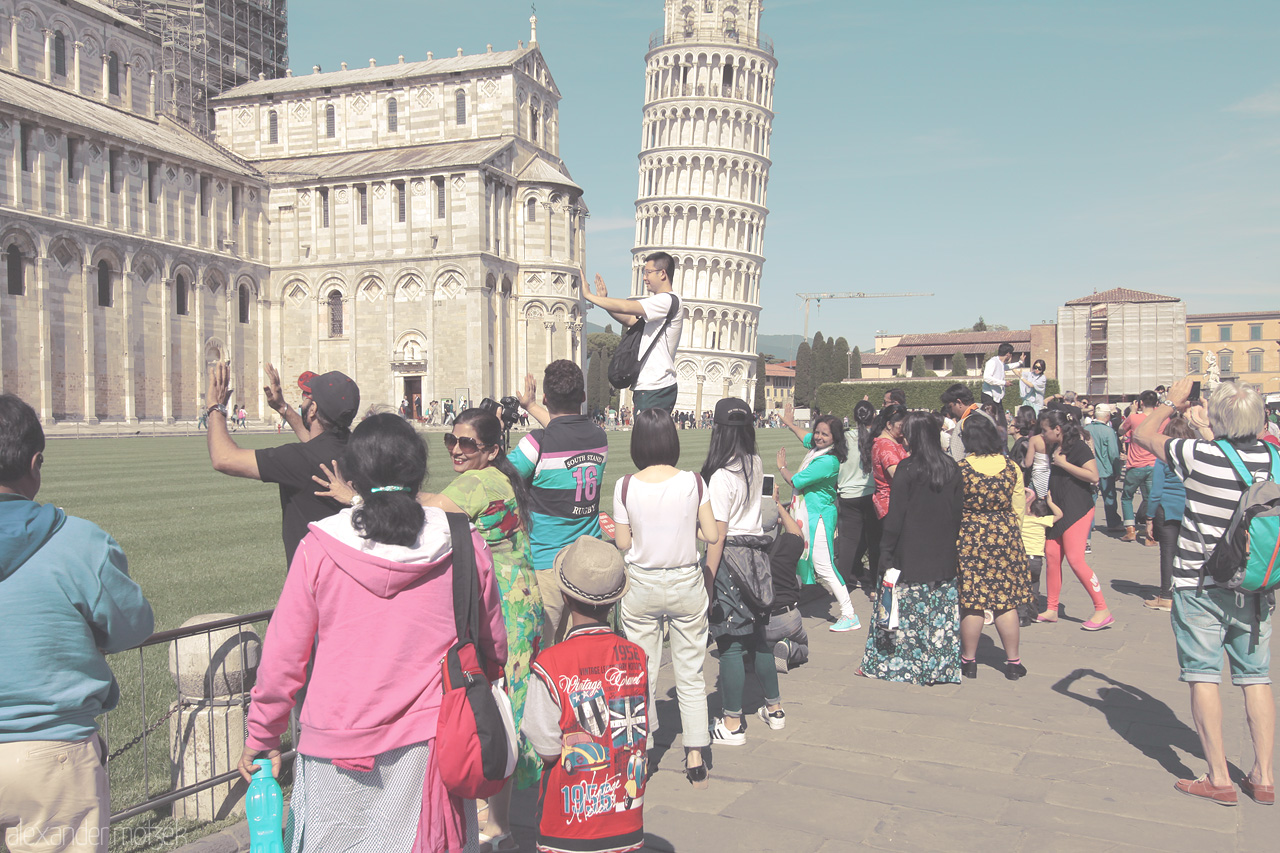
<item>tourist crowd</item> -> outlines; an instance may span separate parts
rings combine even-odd
[[[438,495],[425,492],[427,446],[408,421],[421,416],[418,400],[356,422],[360,390],[340,372],[300,376],[301,411],[291,410],[271,369],[265,395],[301,441],[257,452],[239,448],[229,434],[227,365],[210,370],[208,447],[216,471],[280,484],[287,573],[253,690],[240,771],[249,780],[262,757],[280,769],[281,740],[295,712],[300,722],[286,845],[293,849],[513,851],[512,792],[539,786],[538,849],[625,852],[643,846],[643,797],[657,725],[656,688],[664,641],[669,644],[686,778],[698,790],[711,784],[708,749],[746,744],[749,720],[776,732],[788,724],[779,675],[810,660],[809,641],[799,608],[803,586],[818,585],[835,600],[832,633],[859,629],[859,589],[872,602],[858,676],[926,686],[978,678],[977,647],[987,625],[998,635],[1009,681],[1028,676],[1019,641],[1024,627],[1060,623],[1064,558],[1094,606],[1079,628],[1099,632],[1117,624],[1089,558],[1098,498],[1116,538],[1159,547],[1158,592],[1145,606],[1171,614],[1176,651],[1209,767],[1203,778],[1176,782],[1183,794],[1234,805],[1217,690],[1224,654],[1245,698],[1255,760],[1239,789],[1259,803],[1273,803],[1274,703],[1269,685],[1270,606],[1217,585],[1202,569],[1248,485],[1280,472],[1276,430],[1255,390],[1226,382],[1194,401],[1190,379],[1139,396],[1126,413],[1070,394],[1046,398],[1043,361],[1021,371],[1006,345],[986,365],[980,399],[962,382],[945,389],[937,411],[910,410],[899,388],[886,392],[881,408],[864,399],[846,416],[820,414],[804,429],[789,404],[776,419],[801,443],[800,458],[783,447],[767,467],[756,446],[761,419],[745,401],[727,397],[697,421],[711,429],[706,458],[682,468],[680,429],[696,420],[673,414],[675,395],[662,377],[648,381],[650,406],[584,414],[584,376],[572,361],[554,361],[515,396],[538,426],[507,449],[499,406],[444,410],[444,445],[456,476]],[[115,703],[103,654],[137,642],[151,629],[150,608],[127,576],[120,548],[101,531],[34,504],[44,446],[31,408],[8,394],[0,404],[0,605],[14,615],[30,602],[58,600],[57,636],[44,641],[78,672],[51,703],[29,676],[0,683],[0,825],[25,808],[15,774],[38,740],[64,741],[76,771],[55,783],[101,800],[106,788],[92,718]],[[444,782],[437,743],[444,675],[439,663],[458,643],[454,576],[474,572],[479,603],[474,646],[509,700],[518,745],[509,777],[479,811]],[[611,520],[599,511],[609,446],[603,426],[629,424],[634,472],[616,480]],[[704,669],[709,646],[719,659],[718,713],[711,715]],[[630,312],[597,281],[596,302],[618,317]],[[111,603],[79,604],[85,584],[110,592]],[[68,564],[50,588],[35,572],[51,562]],[[1023,404],[1007,419],[1004,391],[1016,381]],[[749,671],[763,700],[752,710],[744,698]],[[0,650],[16,648],[11,619],[0,630]],[[655,299],[671,292],[648,262]],[[675,296],[647,312],[667,317]],[[14,711],[44,701],[45,712]]]

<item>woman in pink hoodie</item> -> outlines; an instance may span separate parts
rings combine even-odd
[[[440,661],[456,641],[452,599],[452,544],[445,512],[421,506],[415,499],[426,474],[426,448],[411,426],[392,413],[368,417],[352,433],[341,467],[361,498],[353,507],[312,525],[297,550],[267,634],[249,714],[241,772],[248,780],[256,757],[271,757],[278,776],[281,738],[300,689],[306,684],[286,845],[292,850],[456,851],[477,843],[474,812],[464,815],[463,802],[449,795],[439,778],[432,753],[442,692]],[[478,532],[472,535],[481,590],[481,652],[499,664],[507,659],[506,634],[490,551]]]

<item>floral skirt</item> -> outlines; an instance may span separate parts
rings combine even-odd
[[[898,596],[899,624],[893,631],[870,625],[861,669],[866,676],[884,680],[923,684],[960,683],[959,603],[956,580],[938,582],[913,584],[899,584]]]

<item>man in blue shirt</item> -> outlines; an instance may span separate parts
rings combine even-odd
[[[126,557],[115,540],[92,522],[69,516],[54,506],[34,502],[40,486],[45,438],[35,411],[15,395],[0,395],[0,800],[0,836],[14,853],[43,850],[107,852],[110,807],[104,748],[94,718],[116,707],[120,691],[105,656],[139,645],[153,630],[153,611],[136,583],[128,577]]]
[[[560,550],[584,535],[601,537],[598,519],[600,495],[607,452],[607,436],[603,430],[581,411],[586,396],[583,373],[575,363],[561,359],[549,364],[544,373],[542,405],[535,402],[537,386],[533,375],[527,375],[525,391],[519,398],[521,406],[544,427],[528,432],[507,457],[530,485],[530,558],[539,583],[546,619],[544,645],[555,640],[563,612],[563,600],[553,568],[553,560]]]

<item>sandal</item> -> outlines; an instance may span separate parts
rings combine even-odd
[[[490,837],[481,832],[480,837],[479,853],[518,853],[520,848],[518,843],[509,832]]]

